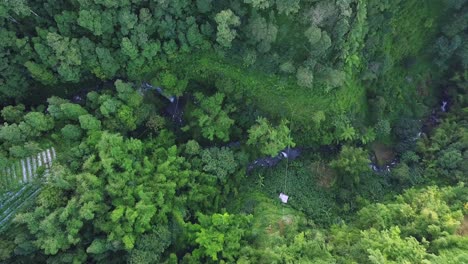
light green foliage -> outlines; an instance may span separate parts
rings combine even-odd
[[[122,34],[124,35],[128,35],[130,31],[132,31],[137,23],[138,18],[136,14],[135,14],[127,7],[128,8],[123,8],[119,10],[117,17],[117,19],[121,28]]]
[[[379,120],[375,126],[375,131],[379,138],[384,138],[390,135],[391,129],[389,121],[387,120],[381,119],[383,120]]]
[[[466,0],[229,0],[166,0],[150,1],[128,0],[8,0],[0,1],[0,103],[3,107],[0,128],[0,182],[8,184],[23,171],[18,160],[35,156],[52,145],[58,154],[44,181],[34,181],[23,189],[0,193],[0,262],[13,263],[425,263],[455,264],[468,262],[468,242],[466,234],[468,158],[467,123],[467,14]],[[364,147],[377,139],[392,145],[399,162],[388,171],[371,172],[368,154]],[[300,145],[302,158],[262,169],[244,168],[259,156],[276,156],[281,149]],[[140,84],[151,80],[152,86],[163,88],[166,97],[182,97],[174,105],[150,92],[141,95]],[[184,116],[174,124],[162,117],[176,105]],[[63,99],[92,90],[79,105]],[[448,112],[438,111],[440,99],[448,100]],[[277,200],[280,192],[290,195],[287,205]],[[424,122],[433,109],[439,122]],[[16,214],[15,222],[4,222],[2,217]],[[426,187],[427,183],[439,185],[453,187]],[[230,139],[237,142],[223,147]],[[49,104],[44,112],[44,98]],[[295,125],[288,127],[287,118]]]
[[[249,134],[249,138],[246,144],[257,146],[261,153],[267,155],[272,156],[276,156],[279,152],[287,147],[294,147],[295,145],[290,135],[290,131],[286,120],[282,120],[278,126],[275,127],[274,128],[266,118],[261,117],[257,119],[257,123],[248,130]]]
[[[134,108],[138,108],[142,103],[143,99],[141,95],[137,92],[135,90],[130,83],[125,83],[120,80],[117,80],[114,84],[116,88],[117,92],[117,97],[128,105],[129,107]]]
[[[186,143],[185,148],[185,152],[190,155],[195,155],[200,154],[201,147],[200,146],[198,142],[194,140],[190,140]]]
[[[226,182],[228,177],[235,172],[238,166],[237,162],[235,159],[233,151],[227,148],[223,147],[221,148],[211,148],[203,150],[201,154],[201,157],[204,164],[203,169],[204,171],[213,175],[218,178],[222,182]]]
[[[325,91],[328,93],[329,92],[333,89],[338,88],[343,86],[347,78],[346,73],[343,71],[327,68],[322,72],[323,78],[323,80],[326,85]]]
[[[310,68],[301,66],[301,67],[298,68],[296,75],[297,80],[297,84],[302,87],[311,88],[313,88],[314,79],[313,72]]]
[[[158,115],[151,115],[146,123],[146,127],[147,127],[152,131],[156,133],[157,133],[164,129],[166,124],[166,121],[162,116]]]
[[[91,115],[87,114],[79,117],[80,127],[86,130],[97,131],[101,129],[101,121],[97,119]]]
[[[211,11],[212,7],[212,1],[214,0],[197,0],[196,2],[198,10],[202,13],[206,13],[210,11]]]
[[[26,158],[36,154],[42,151],[42,150],[38,143],[37,143],[33,141],[29,141],[25,143],[23,144],[25,145],[16,145],[9,148],[9,154],[15,158],[20,159]]]
[[[442,169],[448,169],[446,170],[455,169],[460,166],[463,159],[462,155],[460,151],[455,149],[451,149],[449,150],[443,151],[441,156],[437,160]]]
[[[370,164],[367,152],[361,148],[352,147],[345,145],[341,150],[339,156],[334,160],[329,165],[336,170],[341,177],[342,184],[352,185],[359,183],[361,176],[365,173],[369,173],[370,171],[368,164]]]
[[[322,37],[322,33],[320,29],[316,26],[312,25],[312,26],[304,32],[305,36],[308,40],[311,45],[313,45],[317,43]]]
[[[366,128],[364,134],[363,132],[360,138],[360,139],[363,144],[367,144],[373,142],[376,138],[377,136],[375,130],[372,128]]]
[[[61,132],[64,138],[70,140],[76,140],[80,139],[82,135],[82,131],[80,127],[76,125],[66,124],[61,130]]]
[[[54,123],[53,119],[49,116],[47,116],[42,113],[38,112],[28,112],[24,117],[24,123],[28,125],[30,129],[38,132],[45,132],[50,130],[54,128]]]
[[[60,105],[61,115],[64,119],[77,120],[78,120],[79,116],[85,115],[88,113],[84,108],[77,104],[67,102]],[[49,107],[50,109],[50,104]],[[57,115],[59,114],[54,114]]]
[[[164,251],[171,243],[171,234],[169,230],[165,227],[160,227],[150,233],[142,235],[140,239],[136,243],[135,248],[131,252],[129,256],[129,263],[136,264],[148,264],[161,262],[160,261],[161,256]]]
[[[80,26],[89,30],[93,34],[97,36],[98,36],[102,35],[105,27],[109,26],[104,23],[102,23],[102,17],[103,17],[99,12],[99,10],[80,10],[79,12],[79,16],[77,21]]]
[[[120,122],[124,125],[126,129],[131,131],[136,129],[137,125],[137,118],[132,108],[129,107],[125,105],[122,105],[118,111],[117,116]]]
[[[199,224],[194,224],[189,227],[194,234],[194,241],[199,247],[192,252],[194,258],[200,261],[206,257],[210,260],[215,261],[223,260],[233,262],[238,255],[241,248],[242,238],[246,235],[252,216],[250,215],[234,215],[225,213],[223,214],[218,214],[208,215],[198,214]]]
[[[235,39],[236,35],[236,30],[230,27],[235,27],[240,25],[240,19],[229,9],[220,12],[216,15],[215,20],[217,24],[217,36],[216,41],[222,46],[227,48],[231,47],[231,42]]]
[[[229,140],[230,130],[231,126],[234,124],[234,120],[229,117],[229,114],[235,111],[235,107],[231,105],[224,105],[223,103],[226,96],[222,93],[217,93],[213,96],[207,97],[200,93],[196,93],[195,96],[201,106],[193,111],[192,115],[197,121],[196,125],[200,128],[203,136],[204,137],[210,140],[220,139],[225,142]]]
[[[300,0],[276,0],[276,5],[277,9],[280,14],[284,13],[286,15],[294,14],[298,12],[300,8]]]
[[[76,82],[80,80],[80,66],[82,60],[79,45],[77,39],[71,39],[67,37],[60,36],[59,34],[52,33],[48,33],[46,37],[46,41],[48,45],[52,50],[55,57],[58,61],[59,65],[57,69],[58,74],[66,81]]]
[[[159,82],[162,86],[165,92],[168,96],[174,96],[174,95],[178,97],[182,95],[187,87],[188,83],[187,80],[182,79],[180,80],[173,74],[169,72],[164,72],[160,74],[160,81],[155,80],[152,82],[158,84]]]
[[[54,173],[57,180],[62,180],[63,182],[59,181],[48,188],[59,187],[58,184],[63,184],[60,189],[69,191],[74,193],[74,198],[67,201],[63,201],[59,203],[58,208],[49,199],[39,199],[37,208],[32,212],[19,215],[16,217],[15,221],[26,224],[31,233],[35,235],[35,244],[47,254],[56,254],[60,250],[67,249],[80,242],[79,232],[85,221],[93,219],[105,208],[102,203],[103,199],[102,193],[97,190],[102,187],[103,181],[94,175],[86,173],[73,177],[66,171],[61,168]],[[55,195],[64,195],[63,190]],[[49,193],[46,191],[42,196]]]
[[[285,73],[294,73],[296,70],[293,63],[289,61],[287,62],[286,62],[280,65],[280,70]]]
[[[0,129],[0,140],[1,138],[4,143],[14,144],[18,144],[23,142],[26,138],[26,136],[21,132],[20,128],[17,124],[13,124],[9,125],[8,124],[4,124]]]
[[[367,230],[363,232],[360,246],[365,249],[367,249],[368,254],[368,260],[371,263],[423,263],[427,261],[429,255],[426,251],[425,247],[418,242],[414,237],[408,237],[403,240],[400,236],[400,231],[398,227],[393,227],[388,230],[382,231],[380,232],[374,229]]]
[[[96,144],[89,146],[94,154],[87,157],[80,174],[74,174],[60,166],[53,169],[53,180],[47,188],[53,188],[61,200],[40,198],[34,211],[18,216],[16,221],[27,224],[28,229],[35,237],[33,242],[47,254],[55,254],[73,247],[85,248],[88,253],[98,255],[108,251],[117,249],[130,251],[136,246],[136,254],[140,256],[150,254],[148,247],[153,247],[154,258],[168,246],[167,231],[161,230],[161,237],[166,237],[159,246],[151,243],[149,238],[140,235],[153,229],[151,223],[163,224],[168,222],[168,214],[180,204],[177,200],[186,201],[181,192],[174,196],[179,188],[187,188],[190,172],[186,167],[184,159],[177,156],[176,146],[165,149],[151,143],[145,145],[141,141],[133,139],[124,140],[119,134],[100,133],[88,139],[91,143],[97,140]],[[89,230],[101,235],[94,237],[88,243],[80,239],[84,230]],[[194,193],[203,193],[205,189],[201,188]],[[40,195],[49,195],[47,191]],[[196,198],[191,197],[189,202]],[[210,197],[205,194],[204,198]]]
[[[435,186],[421,189],[410,189],[393,201],[384,204],[380,203],[371,204],[360,210],[354,226],[341,225],[332,227],[331,234],[333,244],[332,253],[343,261],[353,260],[359,263],[428,263],[434,259],[441,261],[446,258],[445,254],[455,254],[451,257],[463,259],[460,249],[466,248],[465,238],[454,234],[455,230],[459,227],[463,218],[461,210],[466,211],[465,201],[468,194],[463,184],[455,187],[439,188]],[[436,257],[440,252],[442,256]]]
[[[126,37],[124,38],[122,38],[121,47],[123,51],[123,53],[133,60],[137,58],[139,52],[138,51],[137,47]]]
[[[33,62],[29,61],[25,63],[25,66],[31,74],[33,78],[34,78],[47,85],[52,85],[57,83],[55,82],[57,82],[52,73],[43,66]]]
[[[455,231],[460,224],[463,217],[461,210],[463,207],[463,199],[467,195],[466,190],[462,190],[465,186],[461,185],[453,188],[443,188],[431,187],[421,190],[411,189],[401,196],[399,196],[395,202],[387,204],[374,204],[364,208],[358,213],[359,217],[357,222],[360,227],[373,227],[379,230],[388,228],[393,225],[398,226],[403,236],[412,236],[421,241],[423,238],[427,241],[436,245],[454,234]]]
[[[61,108],[62,105],[68,103],[69,101],[65,99],[60,98],[60,97],[53,96],[47,99],[48,105],[47,111],[54,119],[58,120],[65,119],[65,116],[62,109]],[[73,106],[70,108],[74,108]],[[73,113],[73,111],[70,112]]]
[[[99,108],[100,112],[104,117],[109,118],[116,113],[122,104],[119,100],[110,96],[108,96],[102,95],[100,99],[102,98],[102,103],[100,107]]]
[[[251,19],[247,27],[250,32],[251,37],[249,38],[254,41],[252,42],[257,44],[257,49],[261,52],[268,52],[271,48],[271,44],[275,42],[277,35],[278,30],[276,26],[272,22],[268,22],[264,17],[260,16],[256,16]]]
[[[351,123],[349,119],[346,115],[342,114],[340,115],[335,117],[333,121],[333,123],[335,127],[335,133],[338,140],[343,141],[350,141],[354,140],[357,136],[356,130],[355,129],[351,124]]]
[[[266,9],[270,7],[273,4],[271,0],[244,0],[244,4],[245,3],[251,4],[255,9]]]
[[[116,60],[114,58],[109,49],[98,47],[96,49],[96,53],[98,60],[99,64],[96,66],[97,67],[92,69],[93,73],[98,77],[102,79],[109,79],[114,76],[119,69],[120,67]]]
[[[446,179],[455,182],[460,181],[467,182],[468,166],[462,161],[466,159],[468,143],[468,129],[464,120],[455,120],[451,121],[445,121],[438,127],[429,139],[418,142],[418,150],[423,160],[422,166],[425,170],[426,177],[437,178],[442,175]]]
[[[18,123],[23,120],[22,119],[24,114],[25,106],[22,104],[18,104],[20,105],[12,106],[8,106],[4,107],[1,111],[1,115],[3,119],[7,122],[12,123]]]

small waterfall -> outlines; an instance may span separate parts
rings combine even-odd
[[[447,111],[446,107],[447,107],[448,102],[444,100],[443,102],[442,100],[441,110],[442,112],[446,112]]]

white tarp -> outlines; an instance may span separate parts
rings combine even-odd
[[[283,203],[287,203],[287,202],[289,198],[289,196],[283,193],[280,193],[279,197],[280,199]]]

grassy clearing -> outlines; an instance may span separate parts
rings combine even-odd
[[[175,65],[169,67],[174,70],[178,70],[180,75],[187,76],[190,80],[204,83],[217,80],[221,78],[228,79],[233,83],[235,92],[243,94],[247,97],[252,98],[255,104],[264,112],[274,117],[284,117],[291,118],[302,125],[310,123],[314,114],[318,111],[323,111],[327,114],[340,113],[350,111],[359,111],[365,104],[365,89],[354,80],[350,78],[344,87],[334,90],[329,93],[325,93],[317,89],[310,89],[299,87],[293,78],[287,79],[282,79],[278,76],[268,75],[259,71],[253,71],[239,65],[234,65],[215,55],[209,54],[199,54],[184,58]],[[184,69],[176,66],[181,64],[184,65]]]

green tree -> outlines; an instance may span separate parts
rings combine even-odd
[[[300,0],[276,0],[276,5],[277,9],[280,14],[284,14],[283,13],[288,16],[291,14],[294,14],[298,12],[300,8]]]
[[[79,116],[80,116],[88,114],[88,112],[81,106],[77,104],[67,102],[60,105],[61,114],[59,114],[62,118],[75,121],[78,120]]]
[[[256,120],[257,123],[248,130],[249,138],[246,144],[257,146],[262,154],[268,155],[273,157],[277,155],[282,150],[288,147],[294,147],[295,144],[290,136],[290,130],[288,126],[287,127],[288,122],[283,119],[277,127],[273,127],[270,123],[266,118],[261,117]]]
[[[116,61],[112,55],[110,50],[106,48],[98,47],[97,46],[96,51],[96,52],[98,60],[98,65],[94,70],[93,68],[93,73],[98,77],[102,79],[110,79],[115,76],[120,67],[117,61]]]
[[[361,148],[357,148],[345,145],[341,150],[340,153],[336,159],[330,162],[330,166],[335,169],[339,173],[342,183],[353,186],[355,184],[359,183],[361,176],[365,173],[370,172],[369,165],[370,163],[368,154],[365,150]]]
[[[130,252],[129,257],[129,263],[136,264],[144,264],[159,263],[161,260],[161,255],[171,243],[171,234],[167,227],[159,227],[155,230],[150,233],[142,235],[135,245],[135,248]]]
[[[23,119],[25,107],[23,104],[18,104],[20,105],[12,106],[8,106],[4,107],[1,111],[1,115],[6,122],[13,123],[19,123]]]
[[[42,65],[36,63],[31,61],[25,62],[25,66],[31,74],[33,78],[34,78],[46,85],[52,85],[57,83],[56,79],[51,72]]]
[[[193,251],[192,254],[195,260],[202,261],[206,257],[210,258],[207,260],[216,261],[224,260],[231,262],[235,261],[241,248],[242,239],[248,234],[249,227],[252,217],[251,215],[233,215],[226,213],[222,214],[204,215],[200,213],[198,215],[197,213],[199,224],[194,224],[189,227],[190,231],[193,235],[193,241],[199,247]]]
[[[54,127],[54,123],[53,119],[49,116],[44,115],[43,113],[37,112],[28,112],[24,117],[24,122],[28,125],[30,129],[38,132],[38,133],[42,132],[46,132],[53,129]]]
[[[217,37],[216,39],[219,44],[224,47],[229,48],[231,47],[231,42],[235,39],[236,35],[236,30],[229,27],[235,27],[240,25],[240,19],[229,9],[220,11],[215,17],[215,20],[217,24]]]
[[[0,127],[0,138],[4,143],[11,144],[19,144],[25,141],[27,136],[23,134],[17,124],[13,124],[9,125],[10,124],[4,124],[4,125]]]
[[[375,129],[377,134],[379,138],[384,138],[389,136],[391,131],[391,129],[389,121],[384,119],[380,119],[375,126]]]
[[[439,165],[444,169],[455,169],[460,165],[463,160],[463,159],[462,155],[460,151],[456,149],[449,149],[447,150],[442,152],[440,157],[437,160]]]
[[[301,67],[298,68],[296,75],[297,80],[297,84],[302,87],[311,88],[313,88],[314,81],[314,77],[313,72],[310,68],[301,66]]]
[[[87,114],[79,117],[79,120],[81,128],[92,131],[99,131],[101,128],[101,121],[89,114]]]
[[[196,3],[198,10],[202,13],[208,13],[212,8],[212,1],[214,0],[197,0]]]
[[[228,105],[222,105],[226,96],[222,93],[217,93],[213,96],[207,97],[200,93],[196,93],[195,96],[201,106],[193,111],[192,115],[197,121],[196,125],[200,128],[203,136],[210,140],[219,139],[225,142],[229,140],[230,130],[231,126],[234,124],[234,120],[229,117],[229,113],[235,112],[235,107]]]
[[[213,175],[217,177],[221,182],[225,183],[229,175],[233,174],[236,170],[238,166],[233,151],[227,148],[224,147],[220,148],[211,148],[203,150],[201,154],[201,157],[204,164],[203,169],[204,171]]]
[[[77,140],[81,138],[82,134],[82,130],[79,126],[75,125],[67,124],[61,129],[61,133],[64,138],[70,140]]]
[[[312,25],[314,26],[312,26],[306,30],[304,34],[310,43],[312,45],[317,44],[315,43],[319,42],[322,37],[322,32],[319,27]]]
[[[276,26],[272,22],[268,23],[264,17],[260,16],[255,16],[249,20],[248,28],[250,35],[250,40],[255,44],[256,44],[259,51],[264,53],[269,51],[271,48],[271,43],[275,42],[278,30]]]
[[[429,256],[424,246],[419,243],[414,237],[400,238],[400,229],[397,227],[393,227],[389,230],[381,231],[380,232],[374,229],[367,230],[363,232],[361,241],[359,246],[368,251],[368,260],[371,263],[422,263],[427,262]]]
[[[266,9],[270,7],[273,4],[271,0],[244,0],[244,4],[245,3],[251,4],[255,9]]]

